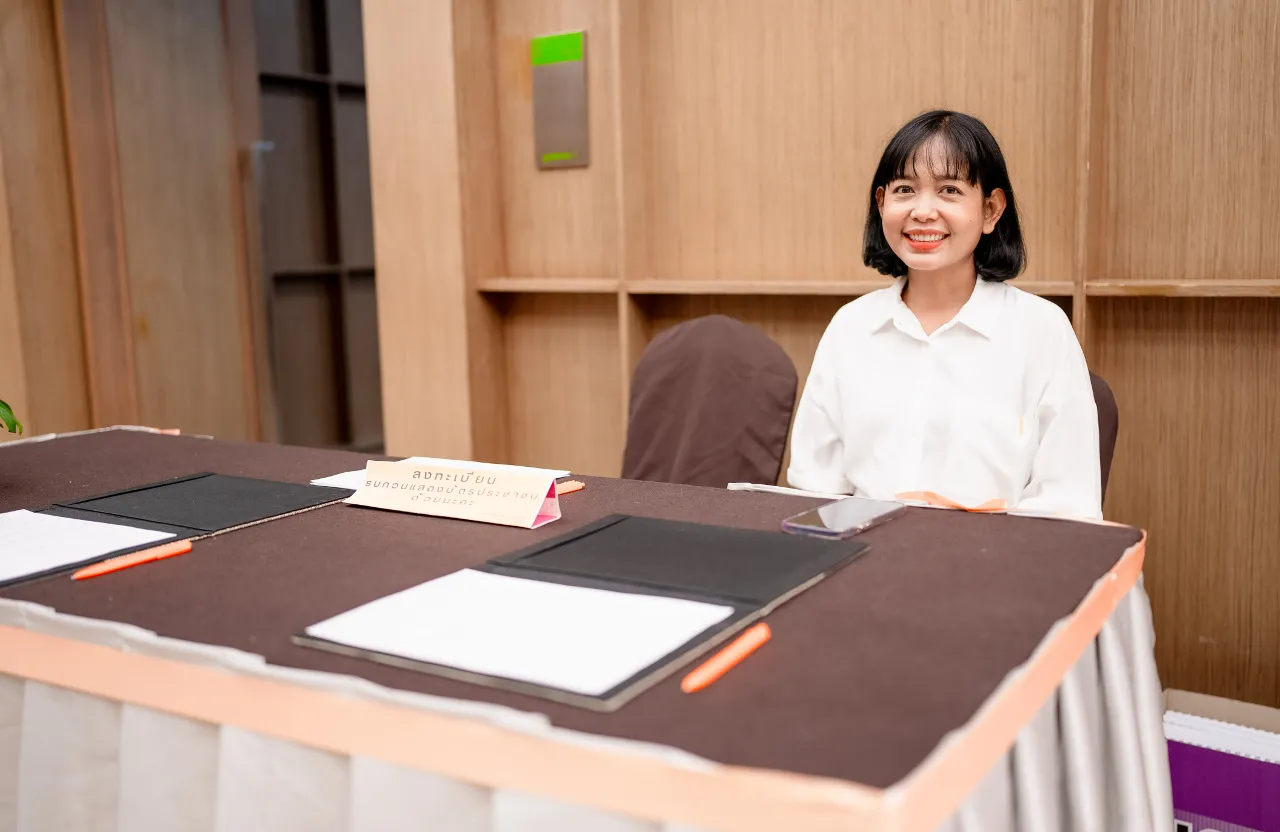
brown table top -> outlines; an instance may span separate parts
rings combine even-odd
[[[306,626],[379,597],[484,561],[615,512],[776,531],[782,519],[819,502],[813,499],[580,476],[587,488],[562,498],[563,520],[533,531],[335,505],[200,541],[188,555],[84,582],[57,575],[0,591],[1,596],[47,605],[65,613],[132,624],[172,638],[231,647],[261,655],[274,664],[359,676],[392,688],[494,703],[545,714],[559,727],[677,747],[718,762],[841,778],[876,787],[891,786],[923,761],[946,733],[964,725],[1012,669],[1027,660],[1054,622],[1068,614],[1142,535],[1135,529],[1027,518],[920,509],[864,534],[869,553],[770,615],[773,641],[719,682],[694,697],[679,692],[679,672],[610,715],[295,646],[289,639]],[[31,508],[202,471],[298,482],[364,466],[365,454],[110,431],[0,449],[0,511]]]

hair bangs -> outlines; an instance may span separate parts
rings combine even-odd
[[[886,149],[872,187],[881,187],[896,179],[915,178],[927,173],[936,179],[961,180],[973,185],[979,185],[979,171],[983,166],[982,149],[970,130],[964,129],[950,113],[937,113],[935,118],[917,120],[900,131]]]
[[[901,178],[920,178],[924,173],[938,180],[966,181],[971,185],[978,185],[976,174],[977,165],[970,161],[975,148],[960,147],[964,137],[955,136],[944,130],[924,139],[896,166],[890,181]]]

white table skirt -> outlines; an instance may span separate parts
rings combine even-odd
[[[528,832],[682,830],[691,827],[631,818],[525,793],[484,787],[368,758],[339,755],[233,727],[197,721],[12,676],[0,675],[0,832],[174,832],[385,832],[440,829],[455,832]],[[1167,755],[1162,726],[1161,691],[1154,664],[1152,618],[1141,582],[1127,593],[1100,633],[1005,756],[942,829],[948,832],[1066,830],[1171,830],[1173,826]],[[134,627],[61,615],[32,604],[0,600],[0,626],[8,626],[300,685],[417,708],[454,713],[574,744],[590,744],[621,753],[656,756],[675,765],[703,769],[717,765],[675,749],[580,734],[552,727],[542,716],[494,706],[392,691],[355,678],[269,666],[259,657],[237,651],[164,639]]]

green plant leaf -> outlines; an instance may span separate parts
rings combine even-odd
[[[11,408],[6,402],[0,399],[0,420],[9,432],[21,434],[23,431],[22,423],[18,421]]]

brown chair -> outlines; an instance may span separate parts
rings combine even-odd
[[[732,482],[775,483],[779,476],[797,392],[797,373],[787,354],[760,329],[719,314],[686,321],[656,336],[645,351],[633,374],[622,476],[631,479],[720,487]]]
[[[1104,499],[1118,434],[1118,407],[1113,393],[1106,381],[1091,372],[1090,378],[1098,414],[1102,494]]]

